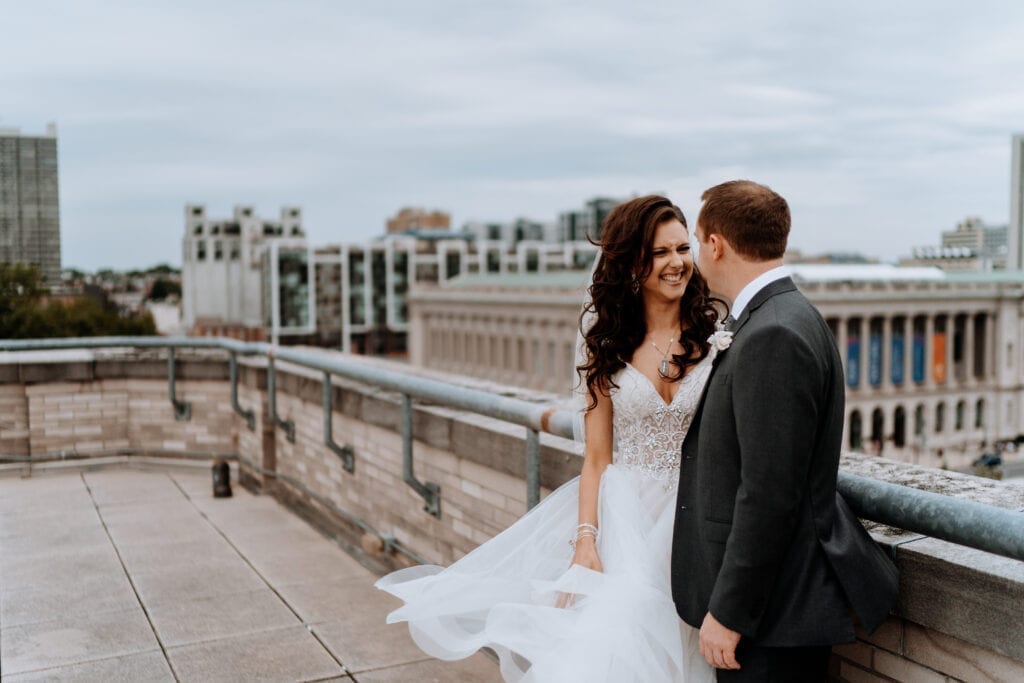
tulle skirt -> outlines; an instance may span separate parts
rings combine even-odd
[[[574,535],[578,518],[578,478],[565,483],[516,523],[447,568],[424,566],[406,568],[381,578],[376,585],[406,602],[388,616],[388,623],[406,621],[417,645],[431,656],[447,661],[466,657],[485,646],[499,654],[502,677],[508,682],[555,683],[586,681],[703,683],[714,681],[714,671],[699,653],[697,631],[681,621],[675,612],[670,589],[670,556],[674,518],[675,487],[639,469],[610,465],[606,468],[600,484],[598,550],[604,572],[596,572],[571,563],[572,551],[567,541]],[[561,593],[574,595],[569,608],[555,606]]]

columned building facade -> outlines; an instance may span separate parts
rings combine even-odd
[[[998,440],[1011,439],[1022,433],[1022,363],[1020,341],[1023,337],[1024,281],[1018,273],[1015,277],[950,276],[941,280],[899,281],[800,281],[799,286],[820,310],[836,338],[844,364],[847,401],[844,446],[850,450],[879,454],[929,466],[963,467]]]
[[[880,266],[794,266],[790,268],[799,287],[818,308],[834,334],[844,364],[846,393],[844,450],[872,453],[933,467],[963,468],[997,441],[1013,439],[1024,432],[1024,272],[948,274],[935,269]],[[414,364],[566,395],[575,383],[573,364],[576,333],[586,275],[577,273],[572,280],[540,275],[532,278],[469,280],[458,286],[415,288],[410,297],[410,359]]]
[[[414,365],[486,379],[500,383],[564,394],[575,385],[574,356],[580,308],[589,274],[587,270],[522,274],[510,277],[488,275],[468,276],[441,286],[415,288],[410,296],[410,361]]]

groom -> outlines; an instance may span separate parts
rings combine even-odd
[[[731,181],[706,190],[696,229],[699,268],[712,290],[732,301],[732,346],[719,351],[702,400],[683,445],[672,556],[672,592],[679,616],[700,631],[700,651],[717,670],[718,681],[821,681],[826,679],[831,645],[854,640],[854,614],[869,631],[881,624],[894,603],[897,589],[896,570],[835,492],[844,420],[844,379],[841,361],[831,331],[817,311],[796,288],[782,262],[791,222],[787,202],[769,188],[749,181]]]

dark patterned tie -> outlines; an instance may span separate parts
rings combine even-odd
[[[727,331],[732,331],[733,327],[737,320],[730,314],[724,321],[724,329]]]

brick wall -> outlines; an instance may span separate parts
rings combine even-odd
[[[892,617],[873,634],[859,633],[856,643],[833,647],[833,673],[837,680],[855,682],[904,681],[944,683],[950,681],[1024,681],[1024,662],[900,618]],[[1007,624],[1013,629],[1020,625]]]

